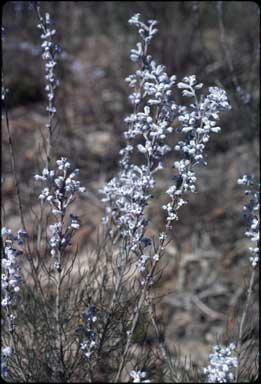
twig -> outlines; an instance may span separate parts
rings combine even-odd
[[[191,300],[200,310],[208,316],[212,318],[213,319],[222,319],[222,320],[226,317],[222,314],[218,313],[210,308],[205,304],[196,296],[192,296]]]
[[[4,111],[7,130],[8,136],[8,140],[9,150],[11,158],[11,162],[12,172],[14,177],[15,183],[16,193],[19,211],[20,219],[23,227],[26,231],[26,227],[23,212],[19,183],[17,175],[16,166],[16,162],[13,143],[12,136],[9,123],[9,120],[7,107],[5,99],[3,101],[3,107]],[[2,78],[3,85],[4,87],[4,81]]]
[[[177,376],[174,368],[172,363],[170,355],[166,348],[165,343],[161,341],[159,329],[157,323],[155,319],[155,311],[153,307],[153,305],[151,302],[150,307],[150,311],[149,311],[152,323],[156,333],[160,347],[162,354],[166,361],[168,365],[170,371],[172,375],[172,378],[173,382],[177,382],[178,381],[173,381],[177,379]]]
[[[125,362],[126,358],[128,354],[132,337],[135,329],[138,322],[140,311],[145,299],[148,285],[152,278],[155,271],[157,265],[157,261],[154,261],[150,272],[146,279],[136,308],[135,315],[132,321],[131,328],[128,334],[127,342],[124,350],[123,354],[117,373],[115,380],[115,382],[119,382],[120,378]]]
[[[223,15],[223,1],[218,1],[217,5],[218,15],[218,19],[220,35],[220,41],[222,49],[223,50],[226,63],[230,72],[231,78],[236,90],[239,86],[239,82],[235,72],[235,70],[231,55],[230,54],[230,48],[228,45],[226,37],[226,33],[224,24]]]
[[[246,302],[242,316],[240,323],[239,329],[239,333],[237,346],[238,358],[238,364],[236,370],[236,380],[234,381],[238,382],[239,376],[240,361],[241,355],[242,342],[243,336],[244,326],[251,298],[252,290],[253,292],[253,287],[255,279],[255,269],[253,269],[251,273],[251,275],[248,290],[247,298]]]

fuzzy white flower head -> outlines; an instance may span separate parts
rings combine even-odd
[[[12,353],[12,348],[9,346],[5,347],[2,349],[2,355],[6,356],[10,356]]]
[[[129,375],[133,378],[133,382],[136,383],[144,383],[148,382],[149,384],[150,380],[146,379],[147,380],[141,380],[146,377],[146,372],[143,372],[139,370],[137,371],[133,370],[129,372]]]
[[[140,14],[138,13],[134,15],[129,19],[128,23],[131,25],[137,25],[139,22]]]

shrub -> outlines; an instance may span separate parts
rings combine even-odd
[[[54,134],[56,126],[56,92],[59,84],[55,70],[59,53],[55,40],[55,30],[49,13],[42,14],[40,6],[36,1],[34,9],[39,21],[45,70],[48,120],[44,139],[45,159],[41,173],[34,176],[36,183],[44,186],[39,195],[39,209],[36,215],[36,225],[29,230],[25,221],[16,171],[16,164],[6,102],[7,94],[4,82],[2,88],[2,98],[9,138],[9,143],[22,227],[15,237],[7,226],[2,228],[2,306],[3,322],[2,345],[2,376],[6,381],[43,382],[117,382],[130,380],[137,382],[169,381],[174,382],[191,381],[232,382],[256,377],[255,362],[251,361],[251,369],[246,373],[242,366],[249,352],[243,348],[245,321],[249,308],[258,262],[259,245],[250,248],[252,273],[249,282],[248,293],[236,341],[232,340],[228,346],[215,345],[215,354],[210,355],[210,366],[199,371],[192,366],[188,369],[181,356],[172,356],[162,338],[154,306],[157,300],[152,290],[161,277],[163,259],[170,240],[169,231],[179,219],[179,209],[188,202],[189,194],[198,192],[197,169],[201,166],[207,166],[206,145],[221,129],[218,122],[222,113],[231,109],[225,90],[216,86],[206,88],[193,74],[178,81],[175,75],[169,77],[164,66],[156,63],[149,52],[151,42],[157,33],[156,20],[142,21],[139,13],[129,20],[130,25],[137,28],[140,40],[129,56],[138,69],[125,79],[131,89],[129,99],[133,108],[132,113],[125,118],[124,146],[121,150],[117,174],[99,191],[105,204],[105,212],[95,253],[87,255],[84,267],[78,263],[76,246],[73,251],[74,238],[81,225],[81,219],[72,212],[73,202],[86,190],[78,179],[80,170],[71,168],[71,162],[64,156],[56,160],[54,154]],[[154,236],[150,236],[150,218],[148,212],[161,170],[168,166],[167,157],[174,153],[178,155],[173,162],[174,176],[166,192],[170,201],[161,207],[166,213],[165,228]],[[248,228],[246,234],[254,242],[259,242],[258,191],[247,190],[252,200],[245,208]],[[251,187],[255,181],[246,175],[238,182]],[[149,339],[151,332],[156,336],[157,345],[150,345]],[[175,95],[180,91],[184,102],[178,105]]]

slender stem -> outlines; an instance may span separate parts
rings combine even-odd
[[[239,376],[240,361],[241,355],[242,343],[244,328],[244,326],[251,298],[251,295],[253,291],[253,287],[255,279],[255,269],[253,269],[251,275],[248,289],[247,298],[244,309],[241,319],[239,329],[239,333],[237,346],[238,358],[238,364],[236,370],[236,377],[235,381],[238,382]]]
[[[105,324],[101,338],[98,351],[98,356],[100,355],[105,339],[108,327],[109,326],[112,314],[112,311],[116,301],[117,301],[118,295],[121,285],[123,277],[126,267],[128,259],[129,252],[127,251],[126,250],[125,261],[124,259],[124,264],[121,269],[120,273],[118,277],[112,298],[110,302],[107,318]]]
[[[7,107],[5,101],[3,103],[3,107],[5,115],[5,118],[8,136],[9,152],[10,152],[11,160],[12,172],[14,177],[15,183],[17,200],[18,204],[20,219],[23,227],[26,231],[26,227],[24,219],[22,204],[21,199],[20,188],[16,170],[16,162],[12,137],[9,122],[8,112]]]
[[[19,371],[24,381],[27,382],[27,378],[25,374],[25,370],[21,363],[18,352],[16,346],[16,342],[14,336],[14,325],[12,321],[11,320],[11,310],[9,304],[7,307],[7,317],[8,327],[10,331],[9,333],[10,333],[12,344],[13,351],[13,355],[15,358],[17,365],[18,368],[19,366]]]
[[[228,68],[230,72],[232,81],[236,90],[239,85],[238,78],[237,78],[234,66],[230,52],[231,52],[231,50],[228,44],[228,40],[226,36],[225,25],[224,27],[223,10],[223,1],[218,1],[217,5],[218,15],[218,19],[220,35],[220,40],[222,49],[224,53],[225,60]]]
[[[60,243],[60,248],[58,254],[58,265],[57,272],[56,295],[56,323],[57,335],[56,344],[58,355],[58,365],[60,369],[60,378],[65,382],[65,373],[64,354],[64,350],[62,336],[63,331],[61,321],[61,287],[63,278],[62,275],[63,268],[62,261],[62,248],[61,250],[62,245]],[[60,218],[61,228],[61,239],[62,237],[62,230],[64,223],[65,209],[63,205],[63,201],[61,201],[61,210],[63,213]]]
[[[57,343],[58,359],[58,364],[60,369],[60,373],[63,377],[63,380],[65,380],[64,360],[63,345],[62,337],[61,314],[61,277],[62,279],[61,272],[60,268],[57,272],[58,274],[56,290],[56,316],[57,336],[57,340],[56,338]],[[60,256],[60,251],[59,254]]]
[[[146,289],[143,289],[137,307],[134,318],[133,319],[131,329],[128,335],[127,343],[126,344],[124,351],[118,370],[115,380],[116,383],[119,382],[120,378],[125,362],[129,349],[132,337],[137,324],[140,312],[140,310],[143,304],[145,297]]]
[[[155,318],[155,315],[152,304],[150,306],[150,314],[153,326],[155,330],[159,343],[161,351],[162,354],[168,365],[169,369],[171,373],[173,382],[175,382],[174,380],[177,378],[174,367],[173,366],[169,353],[166,348],[165,344],[161,341],[159,329]]]
[[[155,271],[157,263],[157,261],[154,261],[150,272],[148,276],[147,277],[140,296],[132,323],[130,331],[129,330],[127,341],[123,354],[117,373],[115,380],[115,382],[119,382],[120,381],[120,377],[128,354],[131,342],[132,337],[138,321],[141,308],[144,302],[146,296],[146,292],[148,287],[148,285]]]

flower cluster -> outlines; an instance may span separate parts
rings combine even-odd
[[[181,197],[183,193],[188,191],[195,192],[197,179],[193,167],[198,164],[206,164],[204,153],[206,144],[209,140],[211,133],[220,131],[217,121],[221,112],[230,108],[225,91],[217,87],[210,87],[206,96],[199,97],[198,92],[204,85],[197,82],[195,76],[186,77],[176,85],[182,92],[185,97],[193,98],[193,102],[188,106],[179,106],[175,103],[172,89],[176,81],[176,76],[168,77],[164,65],[158,65],[148,53],[149,44],[157,32],[155,20],[149,20],[146,25],[140,19],[140,15],[136,14],[129,20],[130,24],[136,26],[141,39],[136,48],[131,50],[130,59],[138,65],[137,70],[125,79],[133,91],[129,97],[134,109],[132,114],[125,118],[127,129],[124,134],[126,141],[126,145],[120,152],[120,170],[117,176],[107,183],[102,192],[105,196],[103,200],[106,204],[106,211],[107,215],[104,219],[105,224],[111,219],[121,235],[129,246],[130,250],[137,253],[137,249],[142,242],[148,222],[145,216],[145,210],[152,197],[152,191],[155,185],[155,173],[163,167],[164,156],[172,149],[166,143],[173,130],[174,119],[180,123],[175,132],[185,135],[184,140],[179,140],[175,148],[181,155],[181,159],[175,162],[176,175],[174,176],[175,184],[170,187],[167,192],[172,201],[162,207],[167,211],[167,227],[170,227],[171,222],[178,219],[177,210],[187,202]],[[145,273],[148,256],[144,255],[143,249],[139,249],[138,269]],[[131,163],[136,151],[143,164],[139,165]],[[164,233],[164,241],[162,235],[160,241],[162,247],[166,237]]]
[[[24,244],[24,239],[28,237],[26,231],[20,229],[15,237],[11,231],[8,227],[3,227],[2,230],[3,247],[2,270],[2,287],[3,291],[1,305],[6,308],[10,308],[14,301],[17,293],[20,289],[21,280],[20,269],[17,259],[23,255],[22,250],[16,248],[18,244],[20,246]],[[10,324],[12,324],[13,315],[9,312],[10,318]]]
[[[144,372],[139,370],[137,371],[133,370],[129,372],[129,375],[132,377],[133,381],[131,382],[138,383],[150,383],[150,380],[149,379],[143,380],[146,376],[147,375],[146,372]]]
[[[160,257],[160,256],[157,252],[153,257],[146,255],[143,254],[139,259],[137,264],[138,266],[138,268],[140,272],[144,272],[146,269],[146,265],[147,261],[153,259],[151,260],[158,261],[159,261]]]
[[[58,80],[56,79],[56,75],[54,71],[55,67],[57,63],[55,58],[58,51],[58,46],[53,41],[53,37],[57,31],[51,28],[52,22],[48,13],[43,16],[45,17],[40,16],[40,22],[37,27],[42,30],[41,38],[43,42],[41,46],[43,50],[42,58],[46,61],[45,68],[45,73],[46,84],[45,89],[47,93],[48,103],[47,110],[52,117],[56,113],[56,109],[54,104],[55,94],[55,90],[58,85]]]
[[[97,319],[96,312],[96,307],[92,306],[91,306],[83,313],[84,325],[84,333],[86,337],[86,338],[80,345],[81,350],[83,350],[86,357],[89,359],[94,351],[95,347],[97,347],[97,334],[94,328]]]
[[[228,347],[223,347],[218,345],[214,347],[214,353],[209,355],[210,365],[206,368],[204,368],[204,372],[207,376],[208,382],[213,383],[220,383],[233,382],[235,377],[234,376],[234,370],[236,366],[237,368],[238,362],[238,358],[233,355],[233,351],[236,349],[234,343],[230,343]]]
[[[142,272],[146,270],[146,266],[145,268],[146,263],[150,258],[150,256],[144,255],[142,255],[139,260],[138,263],[138,269]]]
[[[20,286],[22,281],[18,260],[23,254],[22,250],[17,247],[22,246],[25,240],[28,236],[25,230],[22,229],[18,231],[16,236],[12,234],[12,231],[7,227],[3,227],[1,232],[3,252],[2,261],[1,290],[1,304],[5,312],[6,316],[5,320],[7,324],[9,333],[15,332],[15,320],[16,316],[13,312],[13,308],[17,295],[20,290]],[[9,372],[8,365],[8,361],[12,354],[12,349],[9,345],[1,348],[1,369],[2,377],[6,378]]]
[[[247,175],[243,175],[243,177],[238,180],[238,184],[247,186],[247,189],[244,193],[250,197],[249,203],[244,206],[244,211],[245,211],[244,215],[246,219],[247,226],[247,230],[245,233],[247,237],[249,237],[252,242],[256,243],[254,247],[248,247],[252,255],[250,258],[250,262],[253,268],[255,268],[259,262],[260,244],[260,218],[258,217],[260,204],[260,190],[259,192],[260,184],[256,183],[254,177]]]
[[[222,129],[216,124],[221,112],[231,109],[228,101],[227,96],[224,90],[217,87],[210,87],[206,96],[199,97],[198,93],[204,85],[197,82],[196,78],[193,74],[192,76],[184,77],[182,82],[177,83],[178,88],[182,90],[182,95],[192,99],[192,103],[188,106],[180,106],[178,109],[179,113],[178,120],[180,125],[176,129],[177,133],[184,134],[184,139],[178,141],[174,149],[180,153],[182,159],[174,162],[174,166],[176,173],[174,177],[175,183],[166,191],[172,201],[162,207],[167,211],[167,226],[170,227],[171,222],[178,219],[177,210],[187,202],[181,197],[184,192],[195,192],[197,178],[193,168],[197,165],[208,165],[204,153],[206,145],[210,138],[210,133],[217,133]]]
[[[120,230],[122,237],[128,239],[128,241],[132,250],[136,249],[144,233],[147,223],[143,215],[144,210],[150,197],[150,192],[151,188],[154,184],[154,180],[152,176],[146,172],[146,169],[143,165],[142,167],[132,165],[127,169],[122,171],[119,176],[113,179],[104,187],[103,192],[107,195],[102,201],[110,203],[110,207],[107,208],[107,212],[110,212],[114,222]]]
[[[173,98],[171,88],[175,82],[175,75],[169,78],[163,66],[157,64],[147,52],[150,43],[157,31],[155,20],[149,20],[147,25],[140,20],[140,15],[136,14],[129,20],[129,24],[137,26],[141,41],[137,45],[137,49],[131,49],[130,57],[138,66],[137,71],[125,79],[133,90],[129,98],[134,108],[134,112],[125,118],[127,129],[125,133],[126,145],[121,151],[120,170],[117,176],[106,185],[102,191],[105,196],[103,200],[107,205],[106,210],[108,215],[103,222],[108,222],[110,216],[131,250],[135,252],[142,242],[148,222],[145,216],[145,210],[152,196],[151,192],[155,185],[155,173],[163,167],[162,160],[170,148],[166,143],[167,136],[173,131],[172,124],[177,112],[177,107]],[[131,163],[135,150],[144,160],[142,165]],[[138,263],[140,270],[144,272],[144,256]]]
[[[78,192],[85,192],[85,188],[81,186],[80,181],[76,180],[79,174],[79,169],[71,170],[71,165],[66,158],[62,157],[61,159],[56,161],[57,166],[57,170],[49,170],[46,168],[42,170],[42,175],[34,175],[35,180],[43,182],[47,185],[42,191],[39,197],[39,199],[48,203],[52,209],[52,213],[55,218],[55,222],[48,227],[51,233],[50,243],[51,249],[51,255],[55,257],[64,250],[66,246],[70,245],[71,238],[74,231],[80,229],[80,223],[78,217],[70,213],[69,224],[65,229],[64,220],[68,206],[72,203],[75,196]],[[55,267],[58,271],[61,267],[60,263],[56,260]]]

